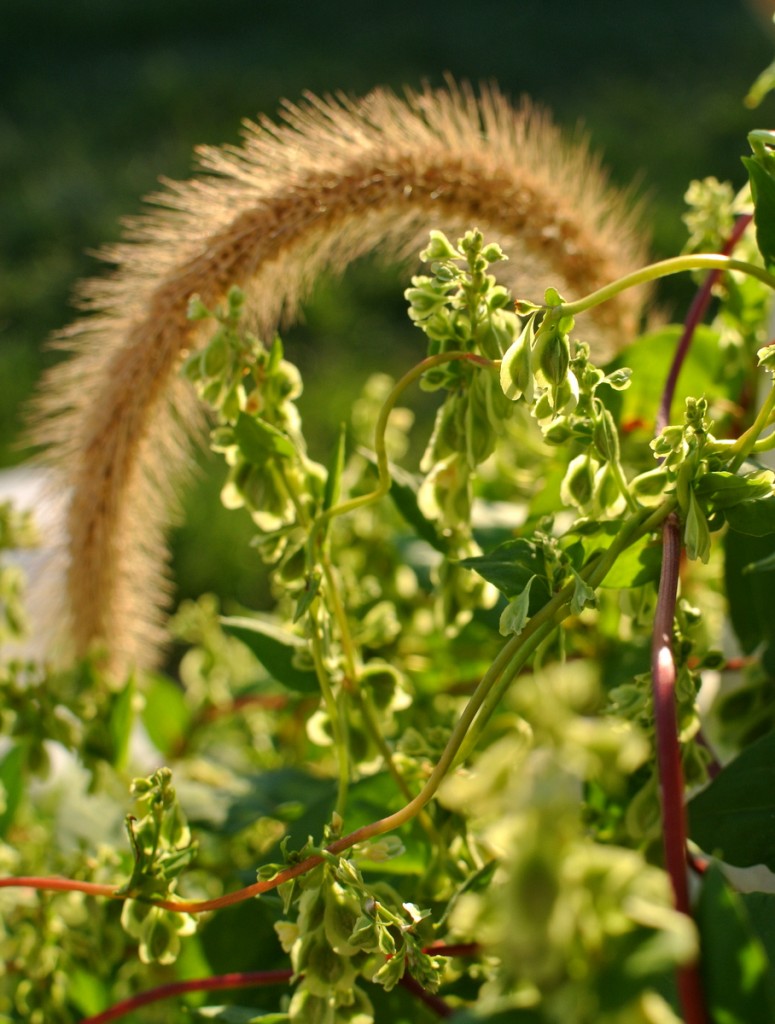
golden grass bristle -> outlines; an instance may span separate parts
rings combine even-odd
[[[455,237],[474,226],[501,244],[510,258],[501,277],[520,296],[540,301],[551,283],[570,301],[639,266],[643,253],[629,201],[611,189],[584,143],[568,144],[544,114],[524,104],[517,110],[494,88],[485,88],[477,98],[468,86],[398,96],[380,89],[361,100],[307,96],[301,104],[285,103],[279,124],[265,118],[246,124],[242,146],[199,149],[200,176],[184,183],[165,182],[164,191],[149,200],[158,209],[126,225],[125,241],[101,254],[114,271],[81,287],[84,315],[53,341],[72,355],[47,373],[35,404],[34,442],[46,446],[45,457],[70,495],[67,526],[68,568],[63,618],[72,654],[83,654],[95,643],[105,644],[113,671],[154,664],[164,640],[163,611],[169,595],[165,533],[198,416],[194,394],[178,372],[184,353],[196,345],[200,325],[187,321],[188,298],[195,293],[212,308],[234,283],[245,289],[260,332],[269,337],[281,318],[291,318],[321,272],[339,269],[376,248],[397,259],[416,254],[434,227]],[[585,318],[584,333],[599,357],[620,347],[635,332],[642,298],[629,293],[602,306]]]

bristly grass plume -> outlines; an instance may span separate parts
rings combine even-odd
[[[168,182],[150,201],[158,209],[126,224],[125,241],[101,254],[113,272],[81,286],[83,317],[57,335],[53,344],[71,355],[47,374],[35,405],[33,437],[70,496],[67,525],[68,573],[62,618],[70,651],[82,654],[96,642],[107,645],[113,670],[154,663],[165,638],[161,616],[168,597],[165,532],[199,417],[194,395],[177,371],[186,352],[197,344],[198,325],[187,318],[188,302],[195,293],[212,308],[235,283],[246,292],[260,331],[270,335],[281,317],[290,318],[322,270],[342,270],[349,262],[377,247],[394,258],[417,252],[431,226],[455,235],[473,224],[499,238],[511,256],[503,279],[522,297],[550,279],[573,299],[638,266],[643,252],[628,199],[611,190],[584,142],[568,144],[544,114],[525,104],[516,109],[495,89],[485,88],[477,98],[470,88],[451,85],[445,90],[408,93],[405,99],[379,89],[361,100],[307,96],[301,104],[286,103],[278,123],[265,118],[246,124],[241,146],[199,150],[200,175],[185,183]],[[629,292],[593,311],[587,329],[598,356],[619,347],[636,329],[642,298]]]

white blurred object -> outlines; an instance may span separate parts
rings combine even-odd
[[[11,502],[16,509],[31,512],[39,543],[39,547],[3,552],[0,556],[4,563],[19,566],[25,575],[24,604],[30,634],[22,641],[3,645],[2,656],[38,660],[42,660],[52,655],[54,651],[58,612],[62,607],[65,568],[64,525],[66,498],[64,491],[57,492],[50,473],[42,467],[22,466],[0,471],[0,503]]]

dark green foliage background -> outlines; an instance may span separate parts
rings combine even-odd
[[[73,317],[68,298],[77,279],[95,272],[96,262],[84,253],[118,238],[120,217],[140,211],[140,197],[154,189],[159,176],[187,177],[194,144],[236,142],[241,118],[263,112],[274,115],[282,97],[297,98],[305,89],[360,94],[377,85],[441,84],[445,72],[474,81],[494,80],[515,97],[528,92],[572,132],[581,121],[619,184],[634,184],[648,198],[648,224],[658,256],[678,251],[683,242],[682,197],[689,179],[712,174],[741,186],[746,176],[740,161],[746,131],[772,119],[773,98],[759,112],[746,111],[741,101],[753,78],[771,59],[773,35],[766,19],[741,0],[619,0],[571,4],[558,0],[488,0],[478,5],[452,0],[442,6],[395,0],[389,4],[347,0],[331,4],[269,0],[95,0],[5,0],[0,18],[3,40],[0,88],[0,466],[17,462],[21,410],[43,366],[54,357],[41,351],[45,337]],[[304,324],[288,334],[288,349],[310,383],[302,407],[319,440],[318,458],[326,458],[335,425],[369,370],[407,365],[417,353],[417,337],[405,318],[401,274],[377,270],[368,262],[351,270],[343,283],[321,282]],[[244,601],[260,601],[255,565],[234,560],[243,547],[206,478],[190,500],[185,527],[175,537],[176,574],[182,596],[213,588]],[[691,286],[673,281],[662,295],[669,307],[683,299]],[[358,346],[358,374],[351,374],[349,353]]]

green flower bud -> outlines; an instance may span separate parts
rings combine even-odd
[[[503,356],[500,369],[500,379],[501,387],[506,397],[514,401],[524,396],[525,400],[529,402],[533,401],[533,378],[531,366],[531,355],[534,338],[534,318],[531,317],[518,337]]]
[[[492,263],[505,260],[507,259],[500,246],[496,243],[489,243],[481,252],[482,257],[489,263]]]
[[[555,388],[565,381],[568,373],[570,362],[570,349],[568,337],[560,332],[554,323],[546,327],[542,326],[536,335],[535,348],[536,362],[541,373],[547,384]]]
[[[350,937],[355,929],[361,915],[361,907],[360,902],[352,890],[347,889],[335,881],[325,891],[324,929],[326,937],[332,949],[341,956],[351,956],[358,952],[359,946],[350,943]]]
[[[595,446],[603,459],[609,462],[617,462],[620,456],[619,437],[613,418],[609,410],[601,405],[596,411],[598,415],[595,422],[593,437]]]
[[[431,230],[429,234],[430,241],[428,245],[420,254],[420,259],[424,262],[459,259],[460,255],[444,233],[438,230]]]
[[[643,504],[650,504],[649,499],[656,499],[656,503],[661,500],[663,492],[670,482],[670,477],[666,468],[660,467],[643,473],[634,478],[630,484],[631,493]]]
[[[578,507],[581,511],[590,503],[593,497],[595,488],[595,476],[599,467],[599,463],[587,454],[582,454],[572,460],[561,484],[560,493],[561,499],[566,505]]]

